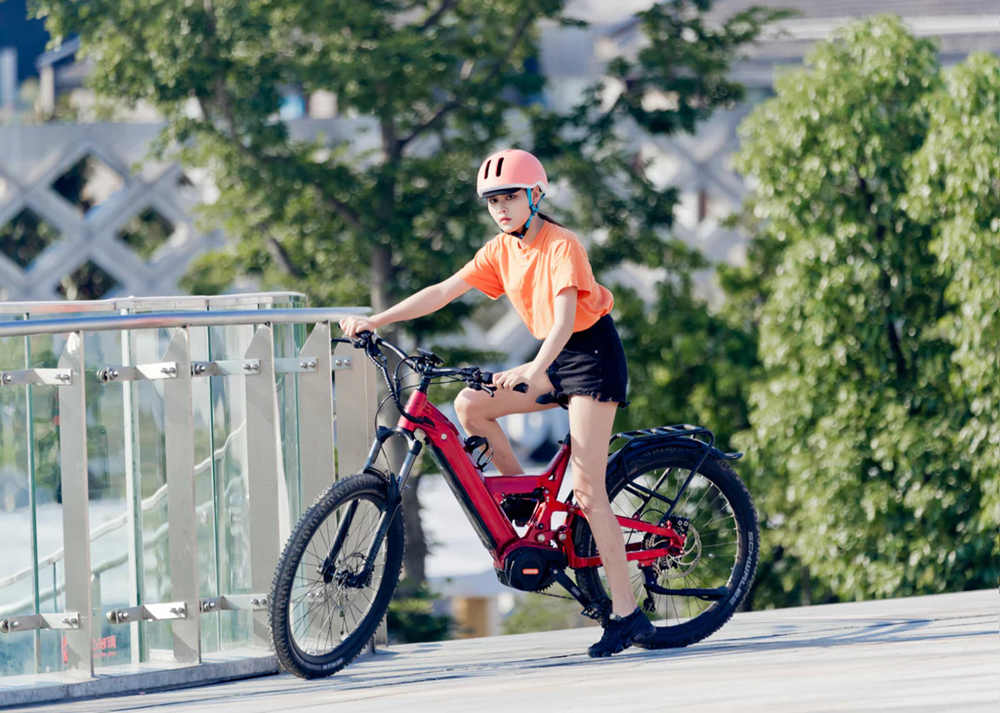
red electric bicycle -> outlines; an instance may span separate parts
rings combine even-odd
[[[483,476],[490,448],[482,437],[461,438],[456,427],[426,399],[430,383],[440,380],[463,381],[470,387],[493,393],[492,375],[475,367],[448,368],[430,351],[411,355],[370,332],[353,341],[379,368],[401,415],[395,428],[379,427],[362,472],[333,484],[301,517],[284,548],[272,582],[269,616],[275,652],[284,669],[306,679],[327,676],[347,665],[373,636],[388,607],[399,577],[405,543],[400,493],[421,450],[427,445],[487,551],[502,584],[525,591],[541,591],[558,582],[582,605],[584,614],[605,623],[611,607],[598,552],[585,518],[569,496],[561,501],[558,496],[570,457],[568,437],[545,470],[537,475]],[[756,513],[747,489],[728,464],[741,455],[719,451],[709,430],[684,424],[614,434],[612,444],[621,444],[609,458],[606,481],[611,504],[624,531],[627,557],[637,600],[656,626],[656,637],[642,645],[648,648],[680,647],[699,641],[719,629],[732,615],[747,594],[757,566],[759,534]],[[377,469],[374,464],[386,440],[403,437],[409,446],[398,474]],[[404,365],[420,376],[418,385],[406,388],[399,374]],[[400,359],[392,375],[382,347],[393,351]],[[404,405],[400,396],[407,388],[415,388]]]

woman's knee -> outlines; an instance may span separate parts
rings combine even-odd
[[[574,500],[585,516],[589,518],[591,514],[610,510],[610,505],[607,493],[602,479],[579,477],[580,471],[576,470],[574,474]]]
[[[454,404],[457,416],[462,426],[468,431],[470,425],[482,420],[482,410],[480,400],[480,396],[481,392],[477,392],[470,389],[463,389],[455,399]]]

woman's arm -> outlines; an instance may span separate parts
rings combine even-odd
[[[350,317],[340,320],[339,325],[346,336],[353,337],[359,332],[373,330],[393,323],[417,318],[435,312],[466,292],[471,289],[470,285],[456,274],[445,280],[427,287],[408,297],[385,311],[369,317]]]
[[[545,372],[565,346],[571,336],[575,322],[578,291],[577,287],[568,287],[559,292],[554,301],[554,321],[553,328],[543,342],[536,357],[531,362],[541,373]]]
[[[545,372],[565,346],[571,336],[575,322],[578,290],[576,287],[568,287],[558,293],[554,301],[554,326],[543,342],[538,353],[532,361],[509,370],[494,375],[494,383],[503,388],[513,388],[516,384],[524,382],[545,388],[551,388],[550,384],[546,386],[547,380]]]

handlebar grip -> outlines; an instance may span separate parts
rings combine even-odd
[[[354,338],[335,337],[331,339],[331,343],[345,343],[350,344],[356,348],[362,348],[376,335],[371,331],[366,330],[357,333]]]
[[[485,384],[492,384],[493,382],[494,372],[484,371],[480,375],[480,381]],[[519,383],[513,387],[513,391],[521,393],[526,393],[529,387],[527,383]]]

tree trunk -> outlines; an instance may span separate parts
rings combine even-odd
[[[401,584],[399,591],[402,596],[412,595],[424,582],[426,577],[425,565],[428,549],[422,525],[418,489],[421,481],[418,462],[412,471],[402,495],[407,544],[404,557],[404,576],[407,580]],[[370,296],[374,312],[381,312],[391,306],[391,295],[389,287],[392,277],[391,254],[385,245],[374,245],[372,253]],[[405,456],[405,441],[401,438],[391,438],[385,444],[385,453],[393,469],[396,473]],[[387,403],[380,422],[392,428],[399,414],[392,404]],[[385,336],[395,341],[395,330],[388,330]],[[395,357],[390,356],[390,369],[394,368]]]
[[[399,589],[401,596],[411,596],[427,578],[425,566],[428,549],[422,523],[422,516],[418,493],[418,489],[423,479],[423,474],[413,471],[402,493],[403,500],[402,504],[406,527],[406,544],[403,567],[403,580]]]
[[[370,296],[374,314],[383,311],[391,306],[389,286],[391,278],[391,267],[389,251],[384,245],[375,245],[372,254]]]

